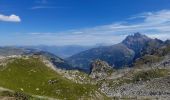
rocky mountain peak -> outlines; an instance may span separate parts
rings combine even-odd
[[[134,32],[134,37],[139,37],[139,38],[143,37],[147,37],[147,36],[140,34],[142,33],[137,32],[135,34]]]
[[[138,32],[136,33],[135,33],[132,35],[126,36],[128,37],[124,38],[126,39],[121,42],[128,47],[128,48],[133,50],[133,52],[134,50],[137,56],[138,56],[142,49],[145,47],[148,42],[152,40],[152,39],[148,37],[145,35],[143,35]]]
[[[97,80],[101,80],[107,77],[113,70],[111,66],[109,66],[107,62],[100,60],[94,60],[96,61],[92,62],[91,66],[91,70],[90,77]]]
[[[124,44],[129,44],[127,43],[136,42],[134,41],[138,42],[137,41],[141,42],[139,41],[143,42],[141,41],[147,41],[151,39],[145,35],[142,34],[138,32],[136,33],[135,33],[132,35],[128,35],[123,41]]]

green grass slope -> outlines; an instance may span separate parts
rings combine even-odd
[[[0,91],[0,100],[41,100],[38,98],[36,98],[26,94],[19,92],[3,91]],[[43,100],[45,100],[44,98]]]
[[[0,87],[8,88],[9,89],[20,92],[26,93],[30,95],[35,95],[46,96],[54,98],[63,99],[68,99],[75,100],[81,98],[88,99],[86,98],[91,98],[104,97],[103,95],[98,92],[96,87],[92,85],[88,84],[78,84],[72,81],[62,77],[62,76],[57,73],[49,68],[37,58],[30,58],[28,59],[16,59],[13,61],[8,63],[5,67],[0,68]]]

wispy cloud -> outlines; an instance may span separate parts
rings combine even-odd
[[[47,0],[36,0],[35,4],[36,5],[29,8],[29,9],[33,10],[44,9],[55,9],[58,8],[56,9],[61,8],[69,8],[67,7],[59,6],[55,6]]]
[[[54,9],[59,7],[49,6],[34,6],[30,8],[31,10],[42,9]]]
[[[116,22],[108,25],[98,26],[90,28],[86,28],[82,29],[65,31],[66,32],[54,33],[38,33],[30,34],[30,39],[32,39],[32,41],[39,40],[41,41],[36,41],[38,44],[38,42],[41,43],[54,45],[67,45],[71,44],[84,45],[93,45],[97,43],[103,43],[112,44],[121,42],[127,35],[132,34],[135,32],[140,32],[149,36],[153,38],[159,38],[163,40],[168,39],[170,39],[170,27],[169,29],[170,23],[170,10],[160,10],[162,11],[152,12],[147,12],[136,15],[129,18],[129,20],[125,21]]]
[[[8,16],[1,14],[0,15],[0,21],[13,22],[20,22],[21,21],[20,17],[14,14]]]
[[[170,39],[170,10],[160,10],[162,11],[152,12],[146,12],[132,16],[128,20],[124,21],[116,22],[113,23],[108,25],[98,26],[90,28],[86,28],[74,30],[70,30],[62,32],[56,33],[37,33],[39,32],[34,33],[30,33],[23,37],[21,37],[17,40],[23,40],[28,42],[23,44],[35,44],[35,43],[39,44],[58,45],[68,45],[72,44],[81,45],[93,45],[98,43],[102,43],[113,44],[121,42],[127,35],[132,34],[135,32],[140,32],[149,36],[153,38],[158,38],[163,40],[168,39]],[[19,41],[18,45],[20,43]]]

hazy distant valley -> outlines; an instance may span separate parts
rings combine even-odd
[[[97,45],[93,46],[87,46],[73,45],[58,46],[54,46],[42,45],[39,45],[35,46],[17,46],[21,48],[34,49],[44,51],[46,51],[54,54],[62,58],[66,58],[78,53],[89,49],[95,47],[97,47]]]

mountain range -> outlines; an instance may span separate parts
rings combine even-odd
[[[168,40],[164,42],[164,41],[157,39],[153,39],[139,33],[135,33],[135,34],[127,36],[122,42],[114,45],[108,46],[99,47],[87,50],[74,55],[66,59],[73,67],[79,68],[87,72],[91,71],[90,70],[90,65],[94,60],[99,59],[105,61],[111,66],[115,68],[129,67],[134,61],[138,58],[146,51],[148,52],[154,48],[159,48],[160,46],[165,44]],[[148,49],[149,50],[144,50],[144,49]]]
[[[126,99],[131,100],[169,100],[170,96],[170,40],[163,41],[158,39],[153,39],[139,33],[135,33],[135,34],[127,36],[122,42],[114,45],[108,46],[102,46],[93,48],[79,53],[67,59],[63,59],[51,53],[37,49],[26,48],[22,47],[0,47],[0,99],[15,100],[56,100],[60,99],[73,100],[122,100]]]
[[[48,57],[51,62],[58,67],[62,69],[66,69],[71,70],[77,69],[88,73],[90,72],[90,67],[92,62],[98,59],[105,61],[111,66],[116,69],[118,69],[126,67],[131,67],[131,66],[134,61],[147,53],[150,53],[154,51],[152,50],[156,50],[162,46],[170,43],[170,40],[164,41],[157,39],[153,39],[141,34],[137,32],[132,35],[127,36],[121,43],[116,44],[109,46],[97,46],[93,48],[92,47],[74,46],[64,46],[60,48],[55,46],[54,47],[48,46],[50,47],[44,46],[32,46],[12,47],[1,47],[0,50],[0,55],[2,56],[15,55],[31,55],[35,54],[42,55]],[[62,56],[64,54],[73,55],[69,57],[64,59],[63,59],[58,56],[54,55],[57,53],[50,53],[53,52],[61,53]],[[88,49],[88,48],[92,48],[93,49]]]

